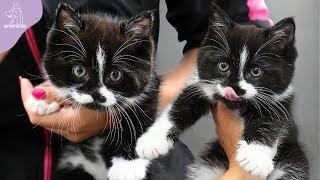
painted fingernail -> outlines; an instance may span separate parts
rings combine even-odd
[[[33,88],[31,93],[34,98],[39,100],[47,98],[46,97],[46,93],[43,89],[39,88]]]

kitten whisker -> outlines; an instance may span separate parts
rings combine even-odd
[[[84,52],[80,50],[80,49],[75,46],[71,44],[65,43],[64,44],[58,43],[48,43],[50,44],[58,46],[67,46],[72,47],[82,54],[82,56],[85,56]]]
[[[116,58],[122,51],[131,46],[138,43],[144,42],[148,42],[148,40],[135,39],[134,42],[131,43],[123,47],[122,48],[122,49],[115,53],[114,54],[112,58],[112,60]]]
[[[75,36],[74,38],[71,34],[70,34],[65,31],[59,29],[53,28],[49,28],[50,30],[57,31],[63,33],[67,35],[76,42],[79,47],[81,48],[85,55],[86,54],[87,54],[85,49],[82,44],[80,38],[79,40],[78,36],[73,33]]]

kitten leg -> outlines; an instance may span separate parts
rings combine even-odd
[[[108,173],[108,179],[111,180],[141,180],[146,178],[147,170],[150,163],[150,161],[145,159],[139,159],[127,160],[120,157],[117,157],[112,159],[112,165],[109,170]]]
[[[262,144],[258,142],[252,142],[248,143],[244,140],[240,140],[238,143],[236,159],[239,162],[240,166],[253,175],[258,176],[267,177],[274,169],[273,159],[276,153],[276,148],[277,144],[274,145],[274,147],[270,147]]]
[[[55,112],[59,110],[59,104],[56,102],[52,102],[49,104],[47,103],[43,100],[38,100],[31,96],[27,102],[27,107],[29,107],[31,111],[37,114],[37,115],[41,115],[41,116],[49,114]]]
[[[188,167],[188,180],[218,180],[221,176],[225,174],[226,170],[228,167],[228,159],[223,149],[218,141],[209,144],[209,148],[199,157],[199,159]]]
[[[239,140],[236,153],[236,159],[239,163],[242,168],[253,175],[264,177],[267,177],[274,169],[274,162],[273,160],[277,152],[278,144],[278,138],[286,131],[284,131],[289,124],[286,124],[287,120],[285,118],[281,121],[271,119],[267,116],[257,117],[253,117],[249,116],[243,118],[244,124],[244,129],[242,139]]]
[[[194,124],[200,117],[208,112],[211,102],[212,96],[208,97],[199,84],[194,84],[185,88],[173,104],[168,106],[162,114],[156,119],[154,124],[137,140],[136,152],[139,157],[151,159],[157,158],[161,155],[165,155],[172,147],[174,141],[178,136],[183,131]]]
[[[275,170],[268,176],[267,180],[305,180],[310,178],[309,175],[309,164],[305,154],[298,143],[296,141],[295,143],[283,141],[285,142],[283,143],[279,146],[277,155],[274,159],[275,163]]]

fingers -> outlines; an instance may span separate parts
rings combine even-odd
[[[73,142],[78,142],[94,136],[103,131],[103,129],[107,128],[111,125],[106,112],[100,112],[83,108],[84,107],[63,106],[55,112],[51,113],[47,113],[53,99],[56,100],[53,88],[49,86],[51,84],[44,83],[36,87],[35,89],[29,80],[24,78],[20,78],[21,92],[21,96],[23,103],[25,109],[29,117],[31,123],[36,126],[41,126],[55,133],[63,136]],[[40,100],[35,100],[37,96]],[[31,108],[36,108],[36,111]],[[33,104],[29,105],[31,101]],[[47,109],[42,109],[47,107]]]
[[[86,139],[88,138],[86,134],[85,133],[75,132],[67,130],[61,129],[50,129],[46,128],[48,131],[62,136],[66,139],[72,142],[76,143],[81,142]]]
[[[31,96],[31,92],[33,88],[33,86],[29,80],[21,77],[20,75],[19,78],[21,89],[21,97],[24,104],[25,105],[27,104],[25,104],[27,101]]]

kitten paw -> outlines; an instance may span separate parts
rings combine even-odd
[[[31,97],[30,98],[27,103],[27,107],[29,107],[31,111],[37,114],[37,115],[41,115],[41,116],[49,114],[55,112],[59,110],[59,104],[57,102],[53,102],[49,104],[48,104],[43,100],[36,100],[35,98]]]
[[[136,147],[136,152],[139,157],[144,158],[150,159],[154,159],[160,156],[165,155],[172,149],[173,145],[173,140],[169,138],[165,135],[156,134],[148,133],[148,132],[144,134],[138,139]]]
[[[113,158],[112,162],[112,166],[110,168],[108,172],[108,180],[141,180],[146,178],[147,170],[147,168],[149,164],[149,160],[141,159],[130,160],[126,160],[122,158]]]
[[[238,143],[236,159],[239,162],[240,166],[248,172],[255,176],[267,177],[274,169],[273,159],[274,155],[272,148],[261,144],[253,143],[249,143],[249,145],[246,141],[242,140]]]

